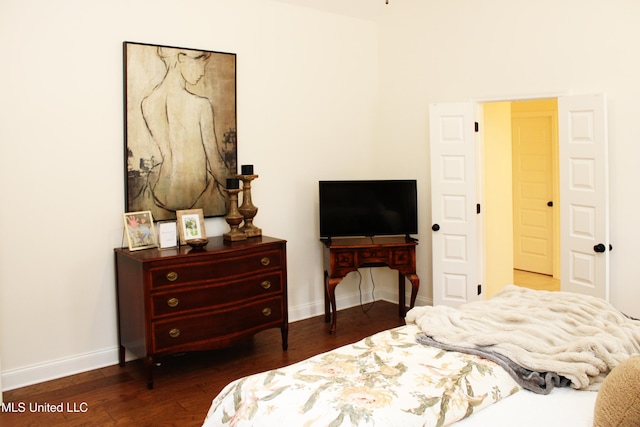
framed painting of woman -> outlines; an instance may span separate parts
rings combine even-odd
[[[175,219],[177,210],[202,209],[205,217],[225,215],[227,207],[225,187],[227,177],[235,176],[237,168],[236,107],[236,54],[129,42],[124,42],[125,154],[125,211],[150,210],[156,220]]]

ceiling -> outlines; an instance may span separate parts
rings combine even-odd
[[[387,0],[272,0],[284,3],[300,6],[337,14],[363,19],[372,20],[376,21],[384,10],[385,7],[393,7],[392,3],[397,0],[388,0],[389,5],[385,3]]]

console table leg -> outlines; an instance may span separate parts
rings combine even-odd
[[[328,288],[328,273],[325,269],[324,276],[324,298],[325,320],[324,318],[326,324],[327,323],[331,321],[330,302]]]
[[[412,285],[411,297],[410,302],[410,309],[414,307],[417,295],[419,288],[420,281],[418,275],[416,274],[410,274],[406,276],[408,278]]]
[[[331,323],[329,331],[330,335],[331,334],[335,333],[336,329],[337,317],[337,308],[335,296],[335,290],[337,286],[340,282],[342,278],[328,278],[327,283],[327,293],[330,303],[331,319]]]
[[[399,317],[405,317],[406,311],[406,298],[405,294],[406,290],[405,283],[405,276],[400,272],[398,273],[399,297]]]

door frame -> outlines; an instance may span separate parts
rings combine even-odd
[[[454,188],[448,190],[448,196],[456,195],[458,201],[454,208],[460,205],[460,200],[468,200],[469,196],[481,204],[485,202],[485,197],[482,186],[484,185],[484,142],[482,139],[482,133],[472,131],[473,127],[473,122],[476,121],[476,129],[478,123],[483,123],[484,119],[483,112],[483,104],[487,102],[507,102],[531,99],[537,99],[558,98],[558,121],[560,122],[560,114],[566,115],[572,112],[564,108],[560,108],[560,100],[565,98],[569,104],[565,103],[565,108],[574,100],[580,102],[579,99],[584,100],[584,112],[579,105],[576,106],[577,120],[574,124],[582,131],[578,135],[578,141],[582,144],[585,137],[590,135],[590,130],[584,127],[589,125],[588,118],[593,117],[593,126],[601,126],[607,129],[607,115],[606,94],[602,93],[591,95],[577,95],[562,93],[542,93],[523,96],[510,96],[474,98],[462,103],[449,102],[430,104],[430,111],[429,115],[430,125],[431,165],[434,162],[433,145],[434,132],[441,132],[447,130],[448,136],[443,142],[462,142],[460,133],[468,133],[473,135],[470,137],[465,137],[465,141],[473,141],[471,151],[473,151],[474,161],[467,162],[476,171],[469,171],[475,178],[475,185],[471,186],[473,194],[469,192],[467,197],[464,192],[456,193],[456,189],[463,190],[463,188]],[[453,274],[457,276],[465,276],[468,283],[478,283],[483,286],[478,288],[478,297],[482,298],[480,294],[486,294],[487,287],[485,282],[486,270],[486,255],[484,245],[486,237],[483,231],[485,222],[484,212],[480,208],[476,217],[475,224],[471,229],[475,229],[475,236],[468,240],[475,240],[475,245],[470,246],[477,246],[477,251],[474,255],[475,261],[474,265],[470,268],[473,270],[460,270],[459,264]],[[589,256],[593,257],[591,253],[586,252],[582,246],[576,249],[568,248],[564,248],[563,244],[564,238],[561,231],[561,245],[563,251],[570,250],[580,262],[575,265],[581,269],[576,277],[584,281],[594,275],[590,273],[591,264],[586,265],[585,258]],[[608,211],[608,196],[592,203],[604,203],[604,205],[591,205],[592,209],[587,212],[578,209],[576,215],[580,214],[575,225],[579,226],[576,230],[581,231],[587,227],[592,228],[589,224],[585,223],[587,219],[599,216],[593,214],[589,215],[593,210],[602,208]],[[602,170],[598,168],[589,168],[583,165],[582,167],[577,169],[573,173],[579,172],[575,177],[578,183],[587,182],[591,181],[585,174],[591,170]],[[593,251],[597,252],[601,252],[600,247],[604,248],[609,245],[608,220],[605,225],[606,236],[594,235],[595,240],[605,239],[604,244],[598,244],[593,247]],[[438,106],[439,112],[446,111],[447,116],[442,116],[446,120],[439,127],[434,129],[435,119],[439,120],[440,114],[435,114],[431,112],[431,106]],[[459,283],[456,282],[454,291],[456,297],[452,304],[446,304],[455,306],[465,302],[463,292],[459,289]],[[434,212],[433,198],[434,194],[439,194],[443,189],[436,190],[432,188],[432,223],[440,222],[441,212]],[[559,154],[563,152],[563,144],[571,143],[561,128],[559,122],[559,131],[558,140],[560,149]],[[446,302],[442,300],[443,295],[438,294],[440,301],[437,301],[436,294],[436,282],[442,281],[441,277],[436,278],[436,270],[434,265],[433,279],[434,281],[434,289],[433,304]],[[600,265],[605,261],[604,265],[606,277],[608,278],[608,251],[603,261],[602,257],[596,264]],[[468,182],[464,176],[473,176],[466,172],[462,175],[458,172],[455,176],[459,178],[454,182]],[[566,265],[561,257],[561,274],[563,278],[567,270],[573,267]],[[606,131],[602,135],[602,142],[606,150],[607,145],[608,135]],[[441,240],[433,239],[432,246],[434,251],[438,243],[442,244]],[[562,181],[563,172],[560,170],[560,178],[561,195],[564,183]],[[447,156],[459,157],[462,155],[456,151]],[[440,232],[440,234],[451,234],[448,227],[450,224],[446,224],[447,228],[444,233]],[[437,138],[438,150],[442,150],[440,140]],[[464,125],[460,129],[460,119],[464,119]],[[451,148],[459,151],[460,147],[457,148],[451,145]],[[471,295],[470,293],[471,289],[467,288],[467,295]],[[441,228],[434,225],[434,231]],[[460,160],[452,166],[460,165]],[[608,299],[608,291],[603,298]],[[598,127],[594,132],[601,133]],[[606,174],[607,165],[605,162],[604,168]],[[561,212],[564,203],[560,203]],[[590,202],[585,199],[582,204]],[[605,287],[608,290],[608,279]],[[469,110],[473,111],[473,115],[469,114]],[[609,189],[605,189],[605,197]],[[460,237],[457,233],[452,237]],[[470,260],[467,255],[464,259]],[[562,160],[560,157],[560,165],[562,165]],[[432,257],[435,258],[435,251]],[[597,101],[598,97],[602,100]],[[601,108],[596,107],[599,104]],[[586,234],[582,231],[582,235]],[[560,217],[563,217],[562,212]],[[434,172],[432,169],[432,176]],[[595,266],[596,262],[592,265]],[[562,230],[562,224],[560,226]]]
[[[568,91],[556,92],[521,95],[508,95],[471,98],[470,102],[474,105],[476,119],[481,125],[484,123],[483,104],[490,102],[510,102],[553,98],[558,99],[565,97],[595,96],[591,95],[575,94]],[[484,163],[484,143],[482,131],[475,134],[476,140],[476,166],[478,181],[478,188],[477,192],[479,202],[483,203],[485,199],[483,191]],[[478,257],[480,264],[478,268],[479,276],[484,282],[486,267],[486,255],[484,245],[485,237],[483,232],[486,218],[481,214],[478,220]],[[560,125],[560,106],[558,106],[558,121],[557,125],[558,137],[558,174],[562,175],[561,167],[562,161],[560,155],[562,140]],[[567,269],[571,266],[564,265],[562,254],[557,261],[559,265],[554,268],[554,277],[559,274],[562,278],[566,276],[563,268]],[[604,99],[604,143],[606,148],[608,137],[607,130],[607,115],[606,94],[600,93]],[[554,216],[558,218],[557,227],[561,229],[560,220],[561,216],[561,209],[557,209]],[[609,299],[609,286],[608,281],[605,285],[605,294],[602,298]],[[607,277],[609,277],[608,268],[608,249],[605,254],[607,267]],[[609,246],[609,235],[607,231],[605,246]],[[555,247],[561,246],[561,242],[556,242]],[[559,186],[564,185],[559,179]],[[558,234],[562,237],[562,230]],[[607,224],[607,229],[611,224]],[[561,290],[565,290],[563,285]]]
[[[477,97],[471,97],[470,101],[474,107],[475,117],[481,129],[484,125],[485,121],[483,105],[487,103],[510,102],[550,99],[557,99],[563,96],[571,96],[572,94],[568,91],[559,91],[557,92],[548,92],[525,94],[508,94]],[[476,148],[476,168],[478,180],[477,185],[477,194],[479,203],[482,205],[485,200],[484,188],[485,164],[485,142],[483,136],[483,131],[475,132]],[[478,252],[478,274],[483,284],[485,297],[487,288],[486,280],[486,268],[487,256],[484,243],[486,237],[484,232],[486,223],[484,212],[482,209],[478,218],[477,229],[478,241],[477,239]],[[558,238],[554,242],[554,250],[560,251],[559,233],[560,221],[560,209],[554,210],[554,227],[558,227],[558,231],[554,230],[554,236]],[[553,277],[560,279],[561,263],[560,256],[554,258]],[[558,156],[559,147],[556,145],[554,156]],[[559,186],[559,176],[557,179],[553,186]],[[559,193],[559,189],[554,187],[554,195]],[[556,131],[558,131],[556,122]]]

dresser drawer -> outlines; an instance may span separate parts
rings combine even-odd
[[[252,277],[211,286],[201,286],[185,289],[183,287],[175,288],[169,291],[155,292],[152,296],[152,317],[176,314],[191,310],[204,309],[249,300],[256,297],[267,297],[282,292],[282,272],[274,272],[269,274],[263,274]]]
[[[283,309],[284,301],[282,297],[275,297],[228,310],[219,310],[198,315],[164,319],[152,323],[152,334],[155,352],[165,351],[175,347],[177,352],[181,346],[187,348],[191,345],[210,340],[223,341],[235,334],[240,333],[255,332],[269,325],[283,324]]]
[[[283,262],[281,252],[276,250],[253,253],[248,255],[217,259],[205,262],[182,263],[177,265],[166,265],[150,268],[151,280],[150,288],[155,288],[172,285],[179,285],[209,280],[223,279],[227,280],[236,275],[262,271],[275,268],[282,268]]]

